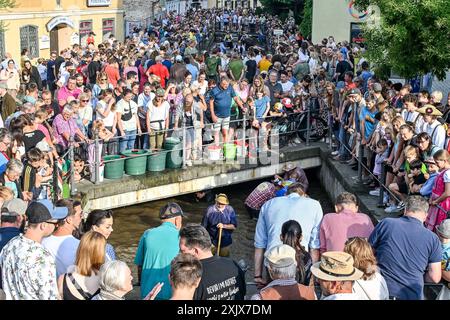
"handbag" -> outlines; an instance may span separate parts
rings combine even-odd
[[[124,107],[124,114],[121,115],[121,120],[124,121],[129,121],[132,117],[132,111],[131,104],[129,101],[129,108],[127,112]]]

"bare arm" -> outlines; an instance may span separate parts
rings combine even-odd
[[[441,262],[435,262],[437,263],[432,263],[428,265],[428,270],[426,274],[425,275],[425,280],[426,282],[439,283],[439,282],[441,279],[442,273],[441,266]]]
[[[312,248],[308,251],[310,251],[310,255],[313,263],[314,263],[318,261],[319,261],[320,257],[320,250],[318,249],[312,249]]]
[[[120,135],[124,135],[125,133],[123,128],[123,124],[121,120],[118,119],[121,119],[121,115],[122,115],[119,111],[118,113],[117,111],[116,116],[118,120],[117,119],[117,124],[119,128]]]
[[[433,203],[437,204],[443,201],[447,198],[450,197],[450,183],[445,183],[445,189],[443,194],[433,201]]]
[[[255,277],[257,277],[262,276],[263,268],[263,262],[265,249],[261,248],[255,248],[255,252],[254,256],[255,262],[254,268],[255,266]]]

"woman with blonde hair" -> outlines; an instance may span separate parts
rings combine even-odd
[[[345,244],[344,251],[352,256],[354,260],[354,267],[362,271],[363,275],[361,279],[355,281],[353,287],[353,292],[359,295],[362,299],[375,300],[385,300],[389,299],[389,293],[386,281],[382,275],[381,275],[377,266],[377,261],[372,248],[368,241],[364,238],[358,237],[348,238]]]
[[[2,207],[5,202],[13,199],[14,198],[14,194],[12,190],[8,187],[4,186],[0,186],[0,207]]]
[[[258,91],[263,90],[264,94],[270,97],[270,91],[268,87],[264,84],[264,79],[262,78],[263,77],[259,75],[254,77],[253,83],[249,91],[248,97],[255,98]]]
[[[69,268],[68,272],[60,276],[58,280],[58,289],[63,300],[89,300],[94,296],[99,293],[99,289],[100,281],[99,274],[100,267],[105,263],[105,257],[106,239],[101,233],[94,231],[88,231],[81,238],[77,251],[75,265]]]
[[[102,90],[110,89],[112,90],[114,89],[112,84],[108,82],[108,75],[104,72],[103,71],[98,73],[97,78],[96,84],[93,85],[92,94],[96,99],[98,99]]]

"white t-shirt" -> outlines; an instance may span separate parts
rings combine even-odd
[[[442,149],[444,149],[445,145],[446,135],[446,131],[443,126],[438,120],[436,120],[431,124],[427,124],[424,126],[425,130],[431,138],[433,144]]]
[[[107,127],[112,127],[114,123],[114,119],[116,111],[110,111],[110,112],[107,117],[102,116],[99,112],[96,111],[96,115],[98,120],[102,120],[104,125]],[[107,105],[105,101],[101,100],[97,103],[96,109],[104,113],[107,108]]]
[[[443,176],[444,183],[449,183],[450,181],[450,170],[446,170],[446,171]]]
[[[205,94],[208,88],[208,83],[205,79],[202,86],[197,80],[193,82],[194,87],[195,86],[199,86],[200,87],[200,91],[198,92],[202,95],[206,95]]]
[[[410,112],[405,109],[401,112],[402,117],[406,121],[404,122],[409,122],[414,123],[415,121],[415,133],[418,134],[424,131],[424,127],[425,123],[423,117],[420,113],[416,111]]]
[[[283,91],[283,93],[288,92],[290,92],[294,85],[293,84],[291,81],[287,81],[286,83],[282,83],[281,81],[279,82],[282,87]]]
[[[93,111],[92,106],[89,104],[83,108],[79,108],[79,109],[78,113],[80,118],[83,120],[88,120],[88,124],[92,121]]]
[[[42,240],[42,245],[55,257],[57,277],[67,272],[68,268],[69,267],[75,264],[76,254],[80,240],[77,239],[71,235],[63,236],[52,236],[47,237]]]
[[[370,280],[358,280],[354,282],[353,287],[353,292],[361,297],[361,299],[378,300],[389,300],[389,293],[388,289],[387,284],[383,276],[377,271],[374,278]]]
[[[159,107],[154,107],[152,101],[149,101],[148,106],[148,111],[150,122],[150,127],[154,130],[160,130],[165,128],[165,121],[169,115],[170,105],[167,101],[163,101]],[[160,121],[158,122],[155,121]]]
[[[137,105],[132,99],[129,103],[122,99],[116,105],[116,111],[121,114],[121,118],[125,117],[130,111],[131,113],[131,119],[127,120],[118,119],[118,121],[122,121],[123,127],[124,130],[129,131],[137,130],[136,116],[138,109]]]

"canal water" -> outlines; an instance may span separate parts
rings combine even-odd
[[[116,251],[117,258],[127,263],[130,267],[133,273],[134,283],[137,283],[137,269],[134,263],[134,258],[140,238],[144,231],[150,228],[160,226],[159,212],[160,208],[168,202],[177,202],[188,215],[188,219],[184,219],[183,223],[200,223],[205,212],[209,204],[204,202],[196,202],[194,194],[145,203],[113,210],[114,212],[114,220],[113,231],[108,241],[113,245]],[[237,215],[238,226],[233,235],[232,257],[236,262],[243,258],[249,267],[246,276],[248,282],[253,281],[254,269],[253,261],[254,249],[253,244],[256,221],[250,219],[245,208],[244,203],[246,198],[258,184],[266,180],[256,180],[240,184],[219,188],[213,190],[213,194],[225,193],[229,196],[230,204],[235,210]],[[310,184],[310,188],[309,193],[310,197],[317,200],[321,203],[324,213],[334,211],[332,204],[325,191],[320,184],[316,170],[306,170]],[[139,299],[138,288],[132,294],[128,295],[128,299]],[[248,287],[249,292],[253,291],[252,288]]]

